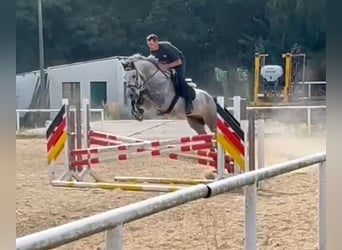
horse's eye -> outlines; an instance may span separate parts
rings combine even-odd
[[[131,76],[133,77],[134,80],[136,77],[136,75]]]

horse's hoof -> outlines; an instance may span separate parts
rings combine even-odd
[[[135,119],[138,121],[143,121],[143,115],[141,114],[134,114]]]

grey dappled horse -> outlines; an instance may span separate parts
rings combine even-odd
[[[143,121],[144,109],[149,110],[154,109],[162,115],[185,117],[184,110],[184,99],[180,97],[173,79],[174,73],[161,71],[158,66],[158,60],[154,57],[145,57],[139,54],[135,54],[121,61],[123,67],[125,71],[125,76],[130,93],[129,94],[132,106],[132,113],[138,121]],[[212,133],[216,133],[216,128],[217,110],[214,98],[207,92],[203,90],[189,86],[191,88],[193,103],[193,113],[186,116],[189,126],[199,134],[206,134],[205,125],[207,125]]]

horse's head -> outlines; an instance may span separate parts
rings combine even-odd
[[[124,77],[128,88],[128,92],[130,99],[135,99],[139,98],[140,95],[143,90],[143,82],[142,78],[139,73],[137,68],[136,68],[134,63],[135,62],[126,60],[126,61],[121,62],[122,65],[125,71],[125,75]]]
[[[120,62],[125,70],[125,79],[127,84],[128,90],[128,95],[131,100],[132,109],[132,113],[136,119],[141,121],[143,119],[143,115],[144,111],[141,107],[144,103],[144,99],[143,95],[145,90],[145,85],[154,75],[159,69],[155,67],[152,63],[147,60],[148,58],[142,56],[138,54],[134,55]],[[152,68],[155,73],[150,73]]]

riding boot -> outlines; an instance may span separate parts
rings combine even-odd
[[[178,81],[178,87],[180,91],[180,95],[184,98],[185,104],[185,114],[187,115],[192,113],[193,109],[193,108],[190,91],[189,87],[185,79],[185,62],[182,57],[183,64],[182,62],[182,65],[177,67],[176,69]]]
[[[183,86],[183,95],[185,103],[185,113],[186,115],[191,114],[193,110],[193,106],[190,94],[189,87],[187,86]]]
[[[193,109],[192,101],[190,100],[189,102],[189,99],[186,99],[185,102],[185,114],[187,115],[192,113]]]

